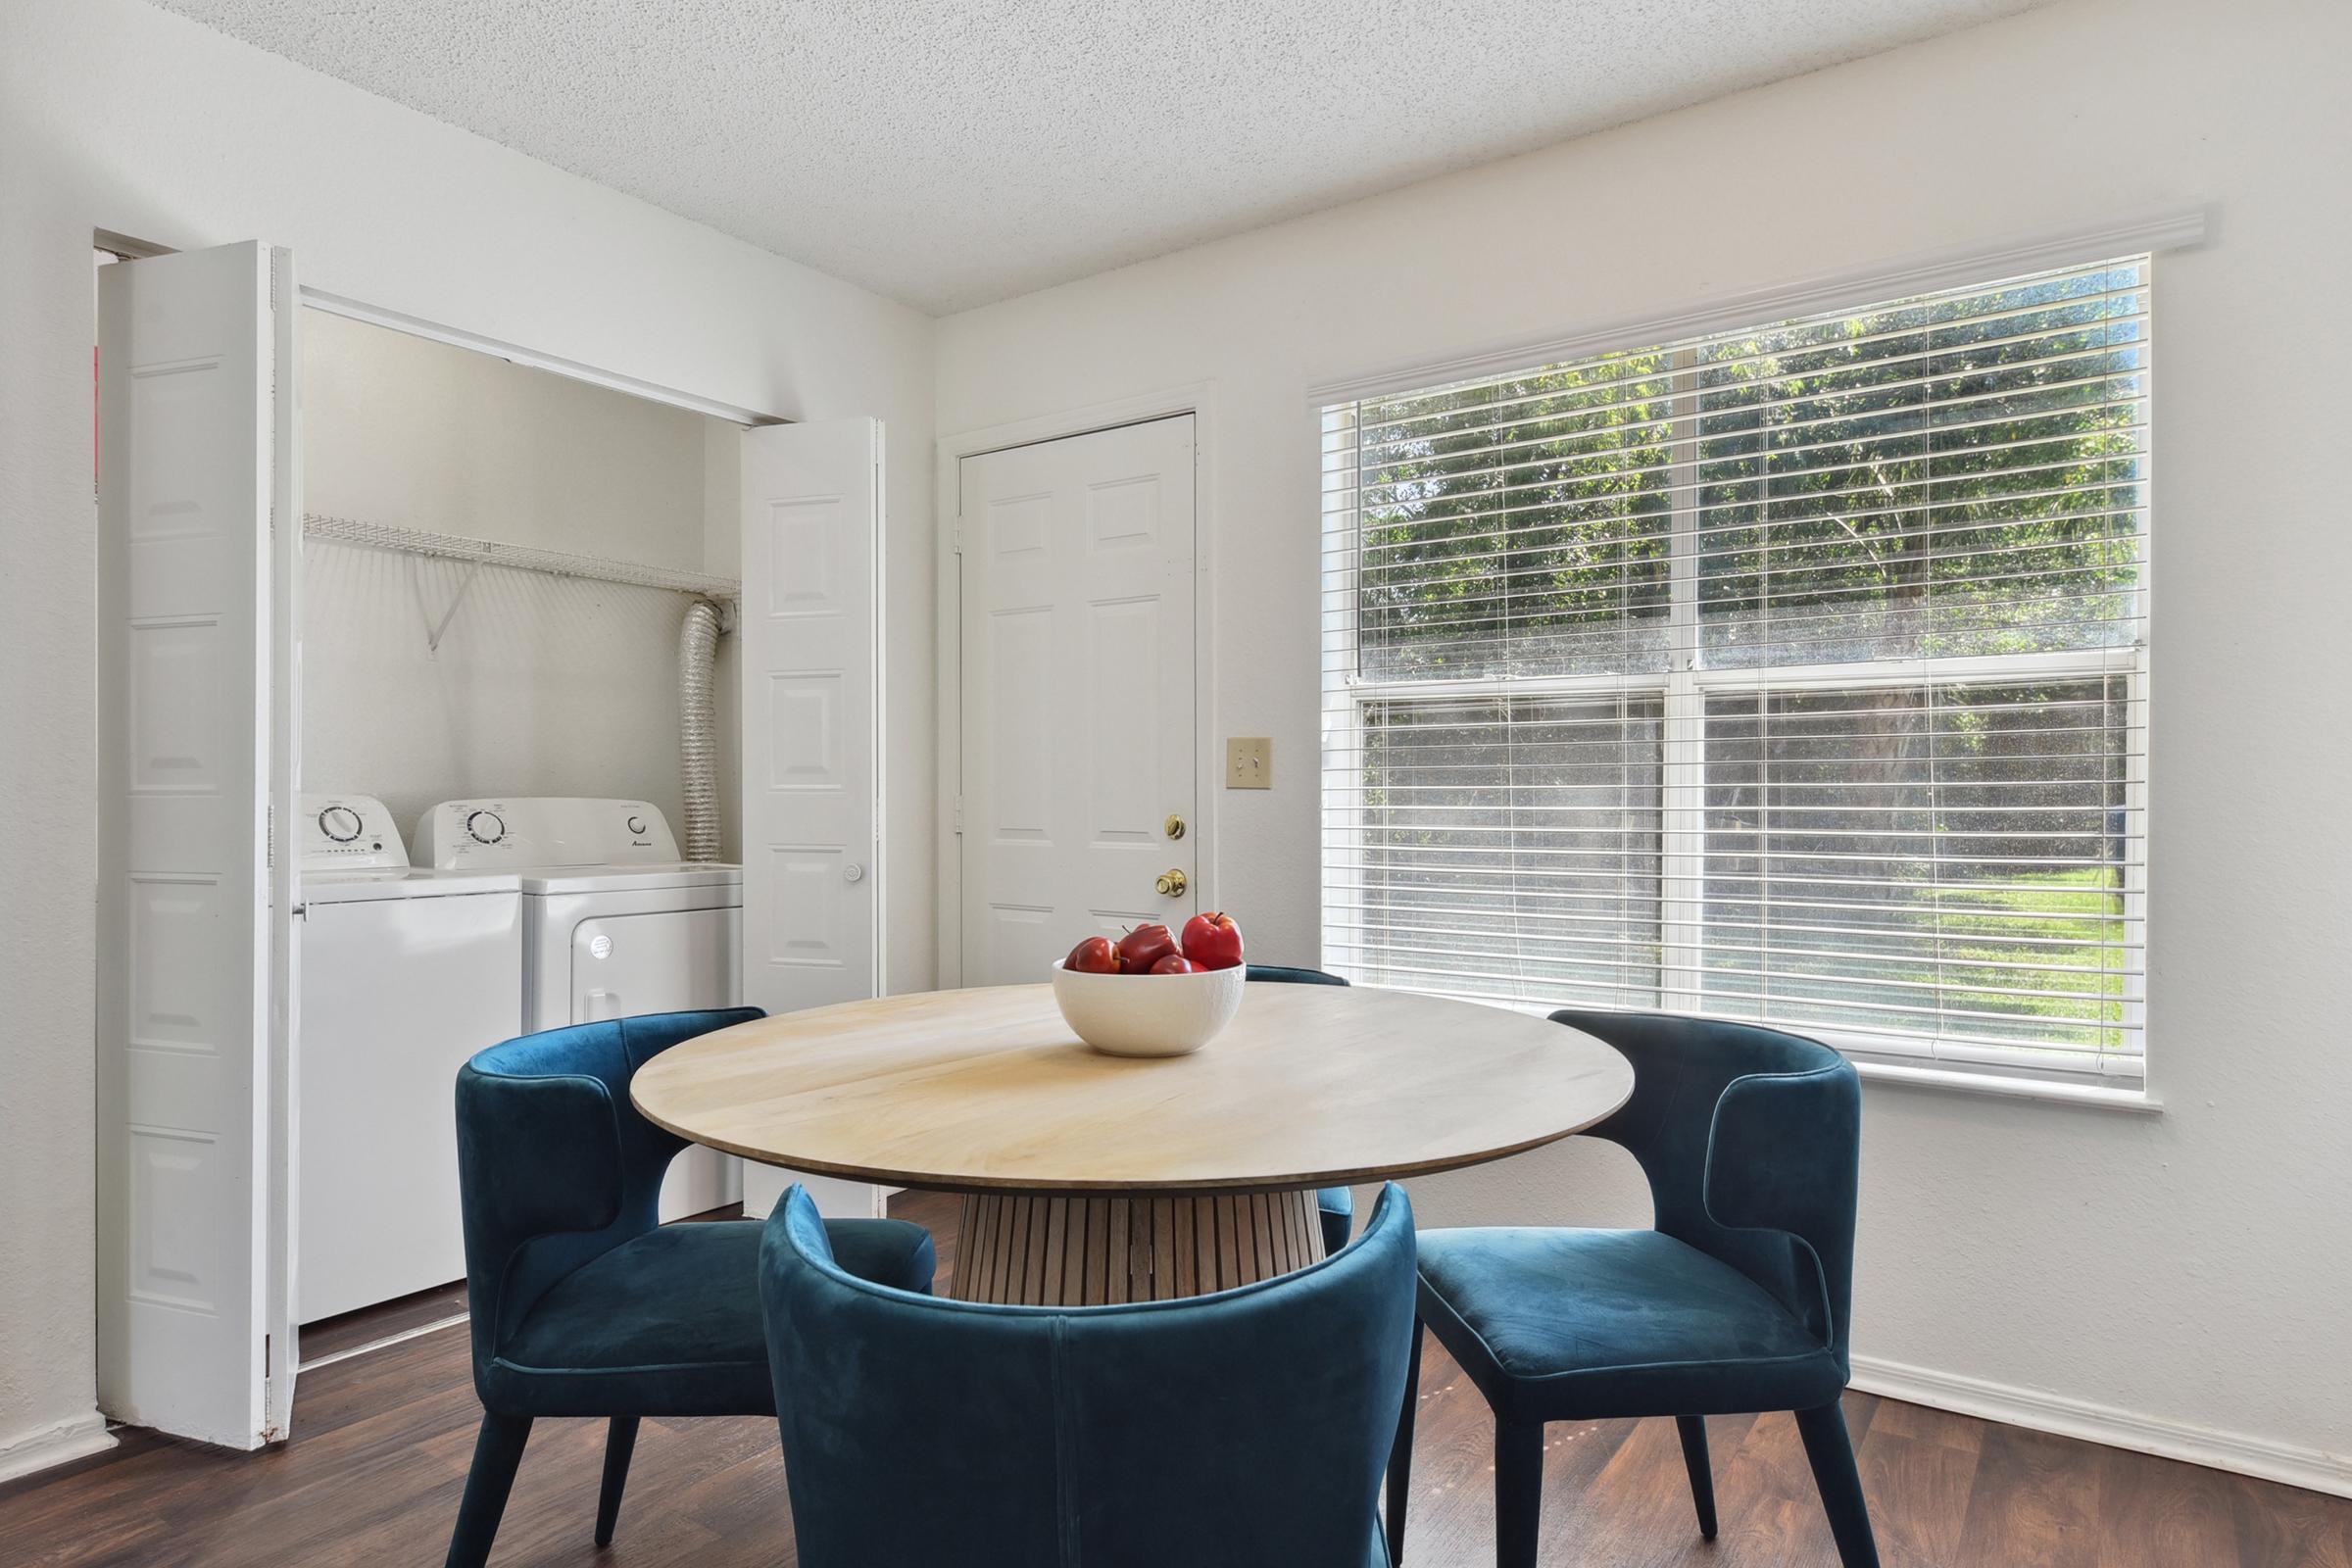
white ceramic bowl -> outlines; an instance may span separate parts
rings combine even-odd
[[[1247,971],[1242,965],[1191,974],[1158,975],[1102,974],[1069,971],[1059,959],[1053,964],[1052,983],[1060,1011],[1072,1030],[1093,1049],[1121,1056],[1173,1056],[1189,1054],[1208,1043],[1232,1021],[1243,1000]]]

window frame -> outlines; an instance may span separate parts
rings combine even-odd
[[[1670,484],[1668,659],[1664,671],[1474,676],[1446,679],[1368,679],[1361,674],[1359,581],[1364,544],[1354,428],[1358,403],[1433,390],[1463,380],[1671,343],[1697,333],[1660,323],[1658,337],[1512,362],[1505,353],[1483,355],[1474,369],[1441,369],[1419,384],[1390,374],[1381,385],[1319,390],[1321,470],[1319,648],[1322,710],[1318,941],[1328,967],[1333,928],[1362,914],[1364,823],[1343,820],[1362,794],[1332,782],[1363,749],[1367,706],[1433,698],[1662,697],[1659,1011],[1778,1026],[1834,1047],[1865,1068],[2013,1093],[2021,1086],[2049,1086],[2062,1098],[2147,1102],[2148,682],[2152,646],[2154,380],[2147,391],[2135,607],[2139,635],[2131,645],[2069,651],[1762,665],[1706,665],[1700,648],[1699,375],[1688,345],[1670,349]],[[1706,710],[1711,696],[1970,685],[2069,678],[2124,681],[2128,732],[2143,743],[2124,749],[2125,841],[2140,850],[2123,859],[2121,951],[2138,957],[2123,971],[2121,1026],[2137,1042],[2137,1052],[2032,1048],[1938,1035],[1919,1036],[1741,1016],[1705,1007]],[[1946,275],[1928,287],[1895,282],[1875,297],[1862,290],[1833,309],[1863,310],[1914,294],[1991,286],[2023,271],[2098,263],[2090,253],[2009,272]],[[2137,251],[2153,321],[2158,255],[2128,244],[2106,254],[2119,264]],[[1747,318],[1757,328],[1824,310],[1796,303]],[[1494,1004],[1540,1012],[1554,1004],[1479,999]],[[1708,321],[1709,329],[1743,329],[1719,311]]]

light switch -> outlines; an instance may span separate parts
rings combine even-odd
[[[1271,787],[1271,739],[1263,737],[1229,737],[1226,787],[1230,789],[1265,789]]]

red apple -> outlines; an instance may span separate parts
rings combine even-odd
[[[1073,948],[1064,961],[1064,969],[1075,972],[1113,974],[1120,972],[1124,963],[1121,952],[1106,936],[1092,936],[1084,939]]]
[[[1170,954],[1156,960],[1148,972],[1152,975],[1175,974],[1186,974],[1202,972],[1200,966],[1178,954]]]
[[[1228,969],[1242,963],[1244,947],[1242,935],[1234,921],[1223,912],[1209,911],[1193,915],[1184,928],[1182,950],[1185,956],[1204,970]]]
[[[1175,939],[1165,924],[1151,922],[1132,928],[1119,940],[1117,947],[1124,962],[1124,972],[1137,974],[1148,973],[1159,958],[1180,952]]]

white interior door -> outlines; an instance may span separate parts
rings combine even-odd
[[[1161,874],[1177,869],[1197,883],[1194,416],[1186,415],[966,458],[960,463],[962,957],[966,985],[1035,981],[1082,936],[1158,919],[1178,930],[1197,906],[1197,886],[1173,897],[1157,890]]]
[[[882,427],[870,417],[752,428],[742,441],[743,596],[739,625],[741,679],[744,1001],[774,1014],[882,994],[882,631],[879,565],[882,536]],[[824,1213],[845,1216],[879,1213],[882,1194],[872,1186],[803,1176]],[[746,1162],[745,1213],[763,1216],[792,1175]]]
[[[293,279],[287,255],[251,243],[113,265],[100,270],[100,744],[98,1305],[100,1404],[115,1418],[244,1449],[285,1437],[293,1388],[289,1222],[290,905],[281,882],[290,866],[291,801],[271,803],[291,782],[291,749],[274,676],[291,660],[281,584],[299,544],[294,470],[277,450],[293,444]]]

